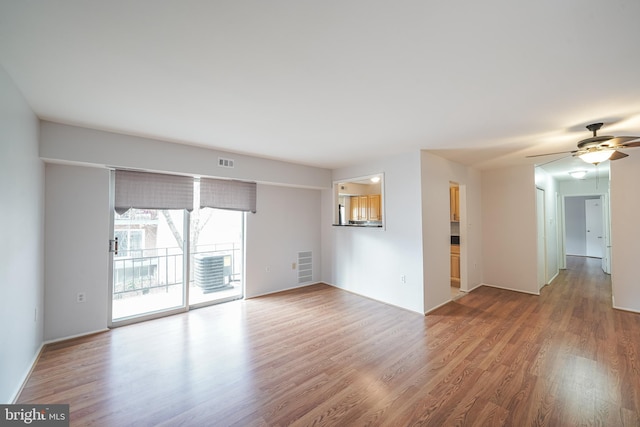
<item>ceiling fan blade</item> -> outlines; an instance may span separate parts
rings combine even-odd
[[[611,161],[621,159],[629,156],[628,155],[619,151],[615,151],[609,159]]]
[[[625,137],[628,138],[632,138],[634,139],[630,142],[619,144],[622,145],[624,147],[636,147],[640,146],[640,138],[638,137]]]
[[[575,150],[571,151],[567,151],[551,153],[540,154],[536,155],[531,155],[525,157],[527,158],[532,158],[545,156],[561,154],[571,154],[576,152],[579,150]]]

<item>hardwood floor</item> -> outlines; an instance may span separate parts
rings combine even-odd
[[[509,426],[640,425],[640,314],[612,310],[610,283],[593,259],[571,257],[569,266],[539,297],[486,287],[480,288],[424,317],[323,285],[319,285],[260,298],[229,303],[46,346],[19,399],[19,403],[70,403],[72,426],[140,426],[271,426],[288,425],[409,426],[500,425]]]

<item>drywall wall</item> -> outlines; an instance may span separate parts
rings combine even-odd
[[[461,217],[459,225],[460,236],[461,282],[461,289],[467,291],[482,284],[482,254],[481,203],[482,197],[481,176],[479,171],[444,159],[431,152],[421,152],[422,234],[424,273],[424,304],[426,312],[450,300],[450,236],[451,232],[450,215],[450,198],[449,187],[451,182],[457,183],[460,187]]]
[[[290,163],[186,145],[72,126],[43,121],[41,125],[41,135],[40,156],[44,161],[86,164],[180,174],[237,179],[282,185],[315,188],[329,188],[331,184],[331,175],[329,170]],[[234,168],[218,167],[219,156],[234,159]]]
[[[109,291],[108,277],[109,259],[108,249],[109,229],[109,171],[105,169],[66,165],[47,164],[46,168],[45,267],[45,340],[53,340],[106,329]],[[79,292],[85,293],[86,303],[76,303],[76,297]]]
[[[313,255],[313,282],[319,281],[322,261],[320,230],[321,204],[320,190],[263,185],[259,184],[257,190],[257,213],[247,215],[246,238],[246,297],[253,297],[309,284],[308,282],[298,283],[297,252],[311,251]]]
[[[482,224],[483,282],[487,285],[529,293],[538,294],[537,277],[536,194],[534,165],[523,165],[513,167],[482,171]]]
[[[601,195],[608,194],[610,182],[608,179],[585,179],[581,180],[574,179],[570,180],[563,180],[558,183],[558,190],[562,196],[572,196]]]
[[[104,168],[49,163],[46,167],[46,317],[45,340],[53,340],[83,334],[106,328],[108,319],[108,279],[109,259],[108,255],[109,223],[109,171]],[[246,272],[246,295],[250,297],[297,287],[297,269],[292,269],[292,263],[297,261],[297,252],[311,250],[314,254],[314,279],[319,278],[322,263],[320,244],[320,213],[321,207],[320,190],[258,184],[257,195],[257,214],[247,214]],[[76,304],[77,292],[86,293],[86,303]]]
[[[40,348],[43,337],[43,270],[44,244],[43,240],[44,216],[44,166],[38,155],[38,121],[22,96],[2,67],[0,68],[0,197],[3,203],[0,212],[0,223],[2,227],[2,241],[0,251],[0,403],[12,403]]]
[[[637,219],[640,211],[640,192],[632,188],[638,181],[638,172],[640,168],[640,156],[632,155],[622,160],[611,163],[611,210],[612,276],[613,304],[615,308],[640,312],[640,287],[638,283],[638,255],[640,251],[640,223]]]
[[[546,267],[546,283],[550,282],[556,277],[559,272],[559,248],[558,225],[559,218],[558,201],[558,185],[556,180],[551,175],[541,168],[537,167],[535,170],[536,187],[544,190],[545,198],[545,218],[546,222],[544,232],[546,233],[545,238],[546,247],[544,252],[546,257],[545,263]]]
[[[345,181],[384,172],[383,200],[385,228],[363,228],[332,225],[334,204],[332,190],[323,190],[322,202],[323,266],[322,280],[337,287],[393,305],[423,313],[422,226],[420,183],[420,155],[418,151],[374,160],[366,163],[333,171],[333,181]]]

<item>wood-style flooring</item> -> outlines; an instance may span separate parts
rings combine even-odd
[[[309,426],[316,425],[339,426],[531,426],[640,426],[640,315],[611,309],[611,283],[593,258],[571,258],[567,269],[538,297],[484,286],[424,317],[324,285],[316,285],[275,295],[224,304],[46,346],[19,399],[19,403],[70,403],[72,426]]]

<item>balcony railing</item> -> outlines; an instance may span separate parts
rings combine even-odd
[[[119,299],[159,292],[168,292],[172,286],[181,286],[183,282],[184,258],[181,248],[158,248],[156,249],[140,249],[120,251],[114,258],[113,275],[113,299]],[[242,266],[241,245],[236,243],[220,243],[222,244],[202,245],[198,246],[191,254],[189,282],[192,287],[200,284],[196,280],[196,257],[202,258],[221,258],[224,263],[222,273],[225,287],[214,286],[204,292],[213,292],[231,287],[234,282],[239,282],[241,278]],[[199,262],[198,269],[206,268],[207,264]],[[219,274],[218,271],[205,271],[204,274]]]

